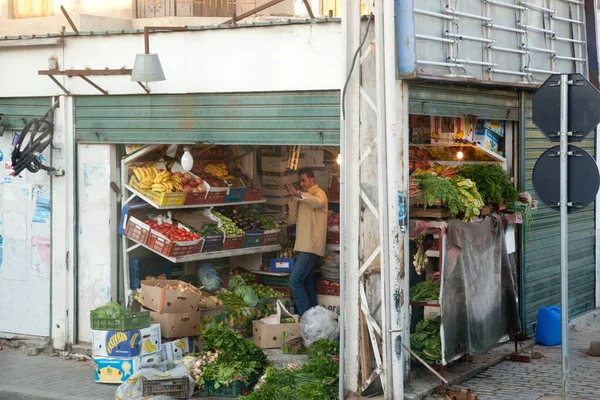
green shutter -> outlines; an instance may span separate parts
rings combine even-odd
[[[483,119],[518,120],[519,114],[518,92],[516,90],[496,89],[481,87],[472,87],[461,85],[454,85],[417,82],[409,84],[409,114],[444,116],[451,117],[476,117]]]
[[[206,94],[122,96],[85,96],[75,98],[75,124],[77,141],[87,143],[204,143],[227,144],[289,144],[312,145],[339,145],[340,135],[340,94],[336,91],[326,92],[280,92],[258,93]]]
[[[0,114],[3,114],[2,120],[6,129],[20,131],[28,121],[34,118],[40,118],[44,116],[51,107],[51,98],[46,98],[33,97],[31,98],[0,98]]]
[[[538,310],[541,306],[560,305],[560,222],[559,213],[550,210],[539,202],[538,210],[533,212],[534,221],[527,239],[522,261],[522,312],[523,325],[528,336],[535,334]],[[595,296],[595,217],[594,202],[584,210],[569,217],[569,316],[574,317],[594,308]],[[551,143],[536,127],[532,121],[532,96],[528,93],[525,98],[525,154],[521,154],[521,163],[525,169],[525,189],[536,198],[531,178],[535,162],[544,151],[559,143]],[[588,151],[591,155],[595,155],[595,135],[593,131],[579,146]]]

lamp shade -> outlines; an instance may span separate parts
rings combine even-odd
[[[193,157],[190,152],[190,148],[186,146],[185,148],[184,146],[184,152],[181,158],[181,165],[182,167],[186,172],[191,170],[193,168],[194,162]]]
[[[166,80],[158,55],[159,54],[137,54],[134,64],[131,77],[131,81],[144,82],[162,81]]]

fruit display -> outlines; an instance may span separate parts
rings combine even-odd
[[[264,299],[278,298],[280,299],[284,297],[284,294],[271,288],[271,287],[256,283],[252,283],[248,286],[252,287],[259,296]]]
[[[340,224],[340,214],[338,213],[334,213],[330,215],[328,219],[327,224],[329,227],[334,226],[339,226]]]
[[[181,177],[166,170],[159,170],[155,167],[138,167],[132,170],[139,183],[139,189],[150,190],[157,192],[165,192],[169,193],[174,192],[183,192],[184,188]]]
[[[409,151],[409,171],[411,172],[417,169],[427,169],[431,167],[431,160],[430,156],[427,151],[424,149],[411,147]]]
[[[240,188],[245,187],[244,183],[243,182],[240,178],[228,178],[230,179],[225,179],[225,182],[232,188]]]
[[[219,212],[213,211],[214,215],[221,220],[222,224],[221,231],[225,233],[226,236],[230,236],[243,235],[244,231],[237,226],[232,220]]]
[[[250,272],[230,271],[228,276],[240,276],[244,280],[246,284],[250,284],[256,281],[256,274]]]
[[[153,220],[145,220],[144,222],[157,232],[165,236],[171,240],[177,242],[193,241],[199,239],[200,235],[196,233],[187,230],[167,222],[161,224]]]
[[[212,174],[218,178],[223,179],[230,179],[235,178],[229,174],[228,168],[226,164],[224,163],[214,163],[212,164],[208,164],[204,167],[203,171],[206,173]]]
[[[201,177],[196,178],[189,172],[182,174],[178,172],[174,174],[180,178],[183,186],[184,190],[189,193],[202,193],[206,192],[206,188],[204,185],[204,181]]]

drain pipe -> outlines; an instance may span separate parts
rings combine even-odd
[[[396,41],[399,70],[400,76],[414,75],[416,71],[416,54],[414,21],[413,0],[394,0],[396,13]]]

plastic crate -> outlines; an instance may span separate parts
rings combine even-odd
[[[317,294],[324,295],[340,296],[340,287],[327,286],[318,281],[317,282],[316,284]]]
[[[208,185],[209,184],[205,182],[208,187],[208,191],[205,200],[202,204],[223,204],[227,195],[228,187],[216,187]]]
[[[203,249],[204,239],[203,237],[195,241],[185,242],[174,242],[151,229],[148,245],[148,247],[168,257],[177,257],[200,253]]]
[[[295,262],[295,258],[272,258],[269,262],[270,272],[282,272],[291,273],[293,269]]]
[[[263,234],[262,243],[261,241],[261,246],[265,246],[276,245],[280,244],[281,232],[281,231],[277,229],[278,230],[265,230]]]
[[[203,186],[205,187],[205,191],[203,192],[186,192],[185,205],[197,205],[204,204],[206,200],[207,194],[209,188],[208,184],[204,181]]]
[[[228,398],[237,398],[241,396],[249,393],[256,383],[257,379],[252,379],[247,383],[238,381],[234,381],[231,385],[227,386],[221,385],[217,390],[214,386],[214,381],[209,381],[204,384],[204,388],[205,396],[210,396]]]
[[[212,235],[210,236],[206,236],[204,237],[205,241],[202,251],[202,253],[213,252],[221,251],[223,247],[223,243],[224,235]]]
[[[246,191],[246,187],[245,186],[239,187],[232,187],[230,186],[224,202],[227,203],[233,203],[242,202],[244,199]],[[243,186],[243,181],[242,184]]]
[[[137,241],[145,245],[148,241],[150,233],[150,227],[146,224],[134,217],[129,217],[127,220],[125,235],[132,239]]]
[[[132,176],[129,183],[132,188],[138,191],[154,203],[159,206],[167,206],[167,207],[184,205],[186,197],[186,192],[179,192],[171,193],[161,192],[157,192],[150,190],[140,189],[139,184],[135,175]]]
[[[188,399],[193,393],[193,386],[190,385],[190,381],[188,378],[168,379],[150,380],[142,376],[142,394],[144,397],[155,396],[168,396],[175,399]]]
[[[90,313],[90,324],[92,330],[130,331],[128,330],[143,329],[149,327],[151,323],[150,311],[137,312],[129,313],[117,318],[104,318],[97,316],[93,309]]]
[[[261,275],[260,279],[260,283],[264,285],[273,286],[280,286],[288,288],[290,287],[290,277],[288,276],[279,276],[265,275]]]
[[[254,189],[246,187],[246,191],[243,200],[244,202],[253,201],[257,201],[262,200],[263,196],[263,190],[262,188],[258,189]]]
[[[242,235],[237,235],[233,236],[226,236],[222,248],[223,251],[228,250],[240,249],[242,247],[243,243],[244,236]]]
[[[246,231],[244,237],[242,247],[245,248],[257,247],[261,246],[262,239],[263,235],[263,231]]]
[[[169,261],[161,257],[148,256],[144,257],[130,258],[129,263],[130,289],[134,290],[140,288],[140,281],[145,279],[147,275],[157,276],[164,273],[168,279],[171,279],[172,268],[173,264]]]

